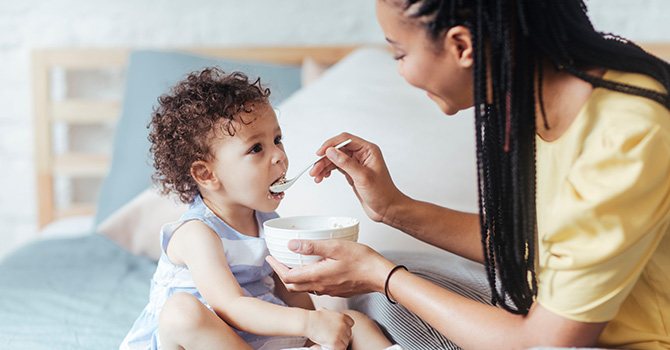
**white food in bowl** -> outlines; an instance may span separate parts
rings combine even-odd
[[[310,239],[314,240],[331,239],[341,239],[353,241],[357,241],[358,237],[359,220],[351,217],[319,216],[297,216],[272,219],[264,222],[264,237],[270,253],[275,259],[291,268],[306,265],[324,258],[320,256],[300,255],[289,250],[287,246],[290,239]]]

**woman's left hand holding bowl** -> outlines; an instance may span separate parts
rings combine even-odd
[[[355,242],[342,240],[291,240],[288,245],[289,249],[299,254],[324,256],[323,260],[304,266],[291,269],[279,262],[271,256],[265,258],[291,292],[313,292],[335,296],[346,297],[372,292],[383,292],[386,276],[395,264],[382,256],[368,246]]]

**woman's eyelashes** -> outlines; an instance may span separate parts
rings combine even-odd
[[[396,60],[401,60],[405,57],[406,53],[398,49],[394,49],[393,52],[393,58]]]

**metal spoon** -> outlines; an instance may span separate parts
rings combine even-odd
[[[283,192],[293,185],[298,178],[320,160],[326,156],[324,155],[312,162],[306,167],[302,170],[294,177],[292,179],[283,181],[279,181],[269,187],[269,190],[274,193],[279,193]],[[349,139],[335,146],[336,150],[350,143],[353,140]]]

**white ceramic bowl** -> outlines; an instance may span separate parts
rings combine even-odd
[[[303,255],[295,253],[289,250],[287,246],[290,239],[309,239],[313,240],[336,239],[341,239],[353,241],[357,241],[359,228],[359,220],[351,217],[317,216],[297,216],[295,217],[287,217],[268,220],[264,223],[264,236],[269,251],[272,256],[280,262],[291,268],[306,265],[322,259],[322,256]]]

